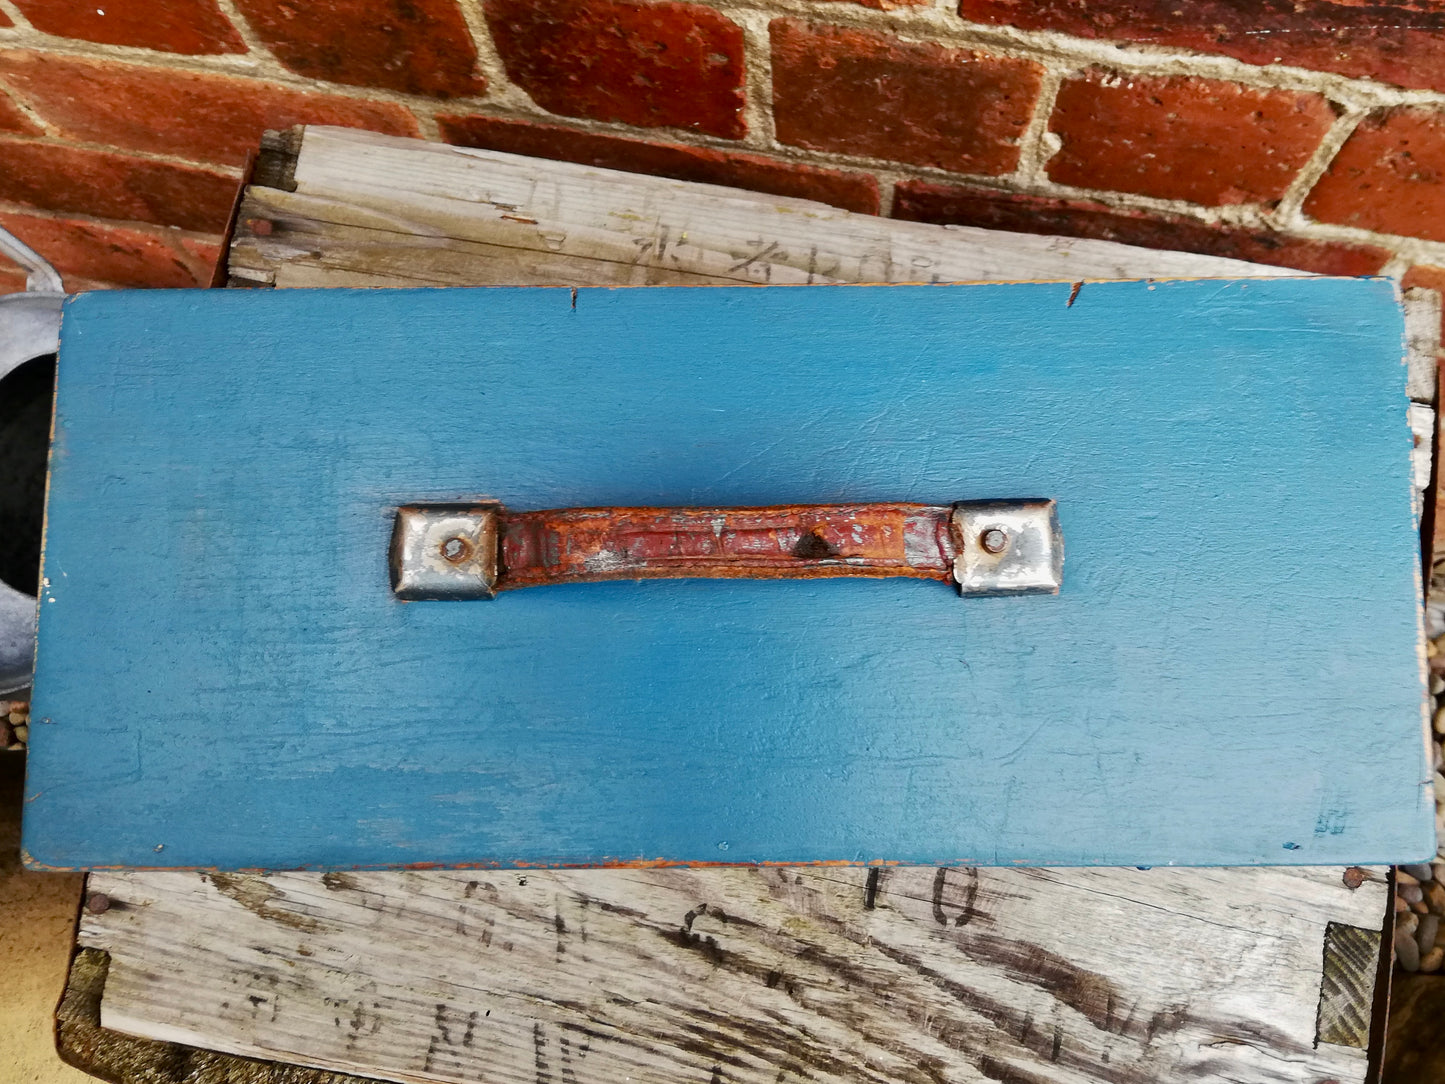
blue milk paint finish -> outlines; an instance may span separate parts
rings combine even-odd
[[[859,861],[1149,865],[1400,861],[1433,854],[1400,314],[1388,281],[1281,280],[1088,284],[1069,308],[1069,284],[915,287],[581,289],[544,289],[92,293],[66,306],[24,836],[32,862],[55,866],[326,867],[663,859],[700,862]],[[520,509],[590,505],[717,505],[1055,496],[1068,553],[1061,596],[961,600],[946,586],[915,581],[656,581],[528,589],[487,602],[397,603],[388,592],[386,547],[398,503],[486,495]]]

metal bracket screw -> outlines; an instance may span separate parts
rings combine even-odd
[[[991,554],[1000,554],[1006,549],[1009,543],[1009,535],[1005,529],[998,527],[990,527],[983,532],[980,537],[980,543],[984,550]]]

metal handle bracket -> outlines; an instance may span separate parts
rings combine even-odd
[[[1057,594],[1061,583],[1063,549],[1054,500],[965,501],[943,506],[907,504],[807,505],[754,508],[582,508],[516,513],[494,502],[406,505],[397,510],[391,544],[390,565],[393,592],[400,600],[486,600],[505,590],[549,584],[659,578],[735,578],[908,577],[953,582],[961,595]]]

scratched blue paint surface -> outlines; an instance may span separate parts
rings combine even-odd
[[[25,829],[30,860],[43,864],[269,867],[664,859],[709,862],[848,860],[1070,864],[1331,863],[1420,859],[1434,852],[1423,726],[1401,316],[1384,280],[1087,284],[1069,307],[1070,285],[581,290],[551,289],[94,293],[70,302],[64,320]],[[398,502],[490,495],[515,508],[1057,497],[1066,546],[1064,591],[1057,597],[960,600],[946,585],[913,581],[663,581],[529,589],[474,603],[396,603],[388,591],[385,549]]]

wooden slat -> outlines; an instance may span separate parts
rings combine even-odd
[[[153,1038],[409,1081],[605,1081],[949,1080],[1146,1081],[1200,1079],[1276,1081],[1360,1080],[1364,1051],[1314,1041],[1322,944],[1329,921],[1377,929],[1386,905],[1382,870],[1351,891],[1336,870],[1093,871],[885,868],[870,891],[868,869],[768,869],[408,873],[363,875],[95,874],[90,887],[112,899],[111,911],[84,919],[80,943],[111,953],[102,1024]]]
[[[1218,277],[1299,275],[1291,270],[1196,254],[1145,250],[1109,242],[1002,233],[966,227],[939,227],[854,214],[811,202],[495,152],[463,149],[345,129],[308,128],[294,172],[295,193],[267,189],[244,207],[231,261],[255,273],[294,274],[301,268],[323,267],[367,273],[394,273],[406,263],[405,280],[439,262],[444,281],[453,281],[458,263],[436,257],[438,251],[461,251],[452,242],[478,243],[527,253],[524,278],[505,262],[475,261],[466,280],[473,284],[553,282],[607,286],[666,271],[703,280],[757,283],[1000,281]]]

